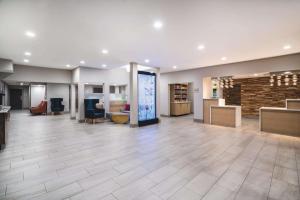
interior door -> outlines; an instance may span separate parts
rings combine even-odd
[[[10,89],[10,103],[11,109],[16,109],[14,110],[22,109],[22,89]]]

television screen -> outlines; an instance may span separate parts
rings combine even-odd
[[[148,122],[150,123],[156,120],[156,75],[152,73],[139,71],[138,74],[138,115],[139,125],[143,124],[143,125]]]

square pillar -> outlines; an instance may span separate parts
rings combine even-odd
[[[138,65],[137,63],[131,62],[130,65],[130,104],[130,127],[137,127],[138,125]]]
[[[77,119],[79,122],[83,122],[85,120],[84,107],[84,87],[85,89],[84,83],[78,83],[78,112]]]
[[[70,113],[70,118],[72,119],[76,119],[76,86],[75,84],[71,84],[70,91],[71,89],[71,98]]]

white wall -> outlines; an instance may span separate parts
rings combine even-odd
[[[40,67],[36,67],[19,65],[14,65],[14,73],[3,79],[4,81],[11,82],[27,82],[48,83],[71,83],[72,79],[72,71],[68,70],[57,69]]]
[[[53,98],[63,98],[63,102],[62,102],[65,107],[64,110],[65,112],[69,112],[70,111],[69,107],[70,97],[70,89],[68,84],[54,84],[48,83],[46,86],[47,90],[47,94],[48,108],[48,112],[51,112],[51,103],[50,99]]]
[[[35,106],[39,105],[42,100],[45,100],[46,90],[46,86],[44,85],[31,85],[30,88],[30,97],[31,107],[35,107]]]
[[[160,81],[161,89],[160,101],[161,105],[161,114],[168,115],[169,111],[168,100],[168,84],[182,82],[193,82],[194,86],[194,118],[201,120],[203,119],[203,78],[208,77],[228,76],[233,75],[241,75],[267,72],[287,70],[293,70],[300,69],[300,54],[295,54],[291,55],[277,57],[236,63],[216,66],[200,68],[196,69],[176,72],[161,74],[161,83]]]

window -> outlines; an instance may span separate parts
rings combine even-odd
[[[93,93],[103,93],[103,87],[101,86],[96,86],[98,87],[93,87]]]

